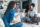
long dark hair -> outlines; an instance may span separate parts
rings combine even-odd
[[[10,1],[7,7],[7,9],[5,13],[4,14],[4,15],[11,9],[9,8],[13,8],[16,3],[17,2],[11,1]]]

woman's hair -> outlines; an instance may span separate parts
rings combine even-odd
[[[35,7],[35,4],[33,3],[32,2],[31,6]]]
[[[13,8],[16,3],[17,2],[11,1],[10,1],[7,7],[7,9],[5,13],[4,14],[4,15],[11,9],[9,8]]]

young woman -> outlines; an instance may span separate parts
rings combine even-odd
[[[16,23],[17,21],[18,20],[13,20],[14,18],[15,17],[15,18],[19,16],[21,14],[16,15],[18,16],[14,16],[15,12],[15,10],[14,10],[16,7],[16,3],[13,1],[11,1],[8,5],[6,12],[5,11],[3,19],[5,26],[6,27],[22,27],[22,23],[21,22],[17,23]],[[14,24],[10,26],[10,23],[15,23],[17,24]]]
[[[29,7],[29,9],[27,13],[28,18],[27,16],[26,19],[29,23],[35,23],[37,19],[37,15],[36,11],[33,10],[35,6],[35,4],[33,2]]]

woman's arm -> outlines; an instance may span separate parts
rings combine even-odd
[[[37,14],[35,14],[34,17],[35,19],[37,16]]]
[[[13,17],[17,18],[17,17],[21,15],[22,14],[19,14],[15,16],[14,16],[13,12],[10,17],[12,19],[10,20],[12,24],[13,23],[19,22],[16,20],[15,21]]]
[[[38,17],[37,16],[37,12],[35,10],[34,12],[34,18]]]
[[[25,14],[25,10],[24,8],[24,12]]]
[[[14,16],[16,18],[22,14],[19,13],[18,15]]]
[[[29,16],[29,12],[27,12],[27,16]]]
[[[18,21],[16,20],[12,20],[14,21],[10,23],[16,23]]]
[[[22,14],[23,13],[16,15],[15,18],[16,18]],[[25,10],[24,8],[24,12],[25,14]]]

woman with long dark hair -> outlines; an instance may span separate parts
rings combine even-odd
[[[16,15],[18,16],[14,16],[15,13],[14,9],[16,8],[16,3],[13,1],[11,1],[8,5],[6,12],[5,11],[3,19],[5,26],[6,27],[22,27],[22,23],[20,22],[16,23],[18,21],[14,20],[13,21],[14,17],[15,17],[15,18],[19,16],[21,14]],[[14,24],[10,26],[10,23],[15,23],[17,24]]]

